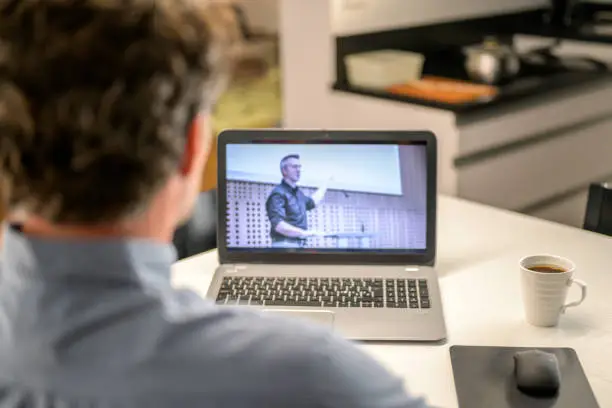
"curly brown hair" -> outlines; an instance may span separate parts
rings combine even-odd
[[[145,207],[156,192],[178,167],[190,125],[198,112],[211,106],[228,69],[227,47],[229,40],[215,22],[214,4],[206,0],[0,0],[0,190],[4,203],[9,209],[26,211],[56,223],[92,224],[120,220]]]

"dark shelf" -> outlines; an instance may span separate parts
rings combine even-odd
[[[340,37],[336,38],[337,65],[336,80],[333,89],[344,92],[408,103],[450,111],[456,114],[459,122],[470,121],[498,113],[503,109],[536,103],[554,94],[561,94],[576,88],[612,81],[612,72],[600,66],[592,69],[570,69],[555,64],[531,65],[523,61],[521,71],[517,77],[498,86],[499,94],[490,99],[454,104],[389,93],[383,90],[370,89],[353,86],[348,81],[344,57],[354,53],[388,48],[420,52],[426,56],[422,74],[461,80],[469,80],[464,68],[463,46],[480,43],[487,35],[495,35],[502,41],[511,43],[514,34],[521,34],[607,44],[612,44],[612,36],[596,34],[584,20],[583,28],[565,27],[555,28],[546,23],[547,10],[532,11],[462,20],[430,25]],[[583,18],[588,13],[582,12]]]
[[[594,30],[594,24],[586,24],[579,28],[574,27],[558,28],[545,25],[533,26],[526,26],[521,28],[516,34],[520,34],[538,36],[551,38],[555,38],[563,40],[572,40],[605,44],[612,44],[612,35],[597,34]]]
[[[487,100],[455,104],[423,99],[391,93],[381,90],[370,89],[337,83],[333,85],[333,89],[343,92],[408,103],[450,111],[456,114],[460,122],[471,120],[475,114],[485,114],[493,112],[499,112],[500,108],[516,106],[518,104],[547,97],[554,93],[567,91],[590,84],[609,81],[612,83],[612,72],[608,71],[600,72],[573,71],[555,73],[544,76],[522,76],[500,88],[499,94],[494,98]]]

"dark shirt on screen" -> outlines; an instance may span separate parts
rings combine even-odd
[[[308,230],[307,212],[315,208],[315,203],[313,199],[303,193],[299,187],[293,187],[283,180],[282,182],[273,189],[268,198],[266,204],[267,215],[271,224],[271,230],[270,235],[273,242],[289,240],[298,240],[295,238],[289,238],[276,232],[276,227],[282,220],[293,226],[304,230]]]

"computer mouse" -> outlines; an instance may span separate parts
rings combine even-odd
[[[555,354],[550,353],[539,350],[528,350],[515,353],[514,356],[515,368],[514,373],[518,389],[525,394],[536,397],[548,397],[555,396],[558,392],[561,382],[561,374],[558,360]]]

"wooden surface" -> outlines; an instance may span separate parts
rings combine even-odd
[[[474,84],[470,82],[430,76],[423,77],[423,79],[404,84],[399,84],[388,88],[389,91],[396,94],[404,95],[416,98],[454,104],[459,104],[485,98],[493,98],[497,93],[497,88],[491,86]]]

